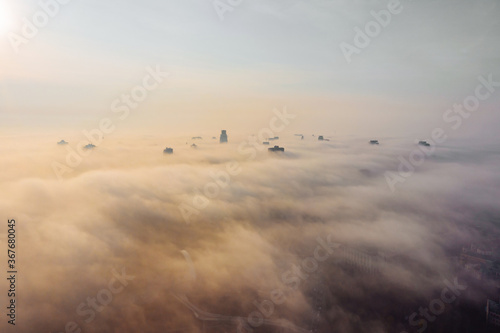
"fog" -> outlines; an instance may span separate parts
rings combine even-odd
[[[17,220],[17,233],[19,332],[64,332],[67,324],[77,332],[197,332],[276,332],[286,328],[292,331],[343,332],[386,332],[390,329],[409,330],[407,317],[421,306],[426,307],[457,274],[454,257],[470,242],[484,242],[489,231],[498,226],[500,179],[498,168],[500,157],[498,147],[483,147],[470,142],[451,141],[436,146],[434,152],[392,191],[386,180],[386,171],[398,172],[399,156],[407,157],[417,146],[413,138],[379,138],[380,145],[368,145],[369,138],[324,136],[331,141],[317,141],[317,133],[303,133],[304,139],[289,132],[280,134],[280,140],[270,143],[285,147],[285,153],[272,153],[260,144],[251,149],[246,142],[253,139],[228,130],[229,144],[218,144],[218,132],[193,141],[194,133],[175,138],[151,136],[109,136],[59,180],[53,169],[54,161],[64,165],[69,149],[77,148],[71,139],[68,145],[56,145],[61,138],[52,133],[36,140],[29,136],[17,135],[4,138],[0,151],[2,166],[0,204],[5,217]],[[107,300],[106,295],[112,295],[112,300],[98,311],[84,305],[89,297]],[[121,288],[116,277],[121,271],[130,277]],[[353,259],[344,253],[361,253],[366,260]],[[116,293],[102,292],[112,281]],[[171,156],[162,152],[167,145],[175,150]],[[1,238],[6,239],[6,228],[1,228]],[[322,261],[313,258],[326,254],[327,258]],[[473,295],[462,294],[463,303]]]
[[[485,327],[485,300],[498,299],[500,198],[499,93],[499,0],[395,0],[228,0],[136,1],[0,0],[0,208],[4,225],[0,230],[0,249],[3,274],[0,332],[104,333],[113,332],[302,332],[327,333],[476,332]],[[461,251],[472,244],[495,253],[486,259],[481,252],[468,263]],[[482,276],[485,261],[496,267],[497,286]],[[8,256],[15,228],[15,266]],[[14,310],[8,307],[16,299],[16,326],[8,321]],[[219,134],[227,129],[229,143],[219,144]],[[268,152],[275,145],[285,148],[285,152]],[[278,115],[288,109],[292,117]],[[91,141],[96,148],[83,149]]]

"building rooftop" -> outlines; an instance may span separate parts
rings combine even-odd
[[[497,302],[493,300],[487,299],[485,312],[486,310],[486,319],[488,323],[498,327],[500,327],[500,300]]]

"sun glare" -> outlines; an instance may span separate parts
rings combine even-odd
[[[12,12],[9,6],[4,1],[0,0],[0,34],[4,34],[11,30],[13,27],[13,17]]]

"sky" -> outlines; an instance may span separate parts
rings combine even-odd
[[[401,0],[399,5],[383,0],[166,0],[122,1],[72,0],[56,6],[54,1],[0,0],[0,221],[16,219],[18,281],[18,327],[9,326],[2,311],[1,332],[251,332],[277,332],[276,325],[300,332],[410,332],[429,324],[428,332],[448,332],[449,324],[471,332],[477,323],[463,316],[462,305],[476,309],[482,322],[485,298],[496,290],[491,280],[478,280],[457,266],[462,248],[474,244],[499,251],[500,148],[498,141],[500,91],[499,44],[500,3],[496,0]],[[463,283],[468,292],[458,293],[435,322],[408,320],[421,307],[428,307],[451,284]],[[0,248],[3,253],[8,233],[6,226],[0,227]],[[5,280],[0,285],[1,305],[9,287]],[[271,153],[266,148],[275,144],[286,149],[283,153]],[[227,130],[229,143],[219,144],[220,130]],[[95,149],[82,149],[88,142],[96,145]],[[174,154],[163,154],[165,147],[172,147]],[[257,311],[266,319],[256,324]],[[380,27],[380,33],[369,32],[369,27]],[[430,146],[419,145],[418,140],[429,140]],[[52,16],[40,10],[47,5]]]
[[[498,16],[500,8],[495,0],[470,1],[458,0],[420,1],[400,1],[399,13],[391,15],[390,23],[348,62],[339,46],[344,42],[354,45],[355,27],[363,29],[367,23],[374,20],[371,11],[387,10],[388,1],[298,0],[242,1],[219,16],[214,3],[208,0],[164,1],[71,1],[61,6],[35,36],[18,45],[16,53],[8,36],[22,36],[23,18],[31,20],[41,8],[38,2],[1,0],[4,21],[1,33],[0,111],[3,127],[36,129],[55,128],[78,130],[110,113],[111,102],[141,82],[148,66],[159,66],[172,75],[149,95],[122,127],[130,131],[153,131],[174,133],[232,128],[241,131],[250,126],[259,126],[273,108],[285,106],[303,116],[302,131],[385,136],[424,135],[438,125],[445,110],[472,93],[479,75],[500,76],[498,69]],[[482,103],[480,110],[455,136],[485,136],[499,123],[495,110],[499,100],[497,94]]]

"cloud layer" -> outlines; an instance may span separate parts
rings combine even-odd
[[[405,317],[434,298],[444,286],[442,281],[457,276],[452,258],[465,243],[483,241],[483,232],[497,228],[500,183],[498,150],[466,146],[456,142],[440,147],[403,183],[391,193],[384,177],[385,171],[397,171],[399,155],[406,156],[415,146],[411,140],[386,138],[379,146],[368,145],[368,138],[336,138],[321,143],[308,133],[303,141],[291,134],[284,134],[278,144],[286,148],[284,155],[258,151],[255,158],[238,153],[238,144],[229,131],[231,144],[222,145],[209,137],[196,141],[198,149],[190,148],[191,138],[125,137],[105,139],[62,183],[58,181],[51,169],[52,160],[64,161],[67,148],[54,144],[59,138],[34,141],[29,137],[6,137],[5,143],[15,145],[18,149],[1,148],[1,161],[5,168],[1,177],[2,189],[0,201],[4,219],[15,218],[18,226],[19,306],[19,329],[23,332],[63,332],[68,322],[75,322],[85,332],[182,332],[223,331],[250,331],[252,314],[281,291],[283,302],[276,304],[264,323],[253,327],[256,331],[275,332],[280,325],[322,332],[384,332],[390,329],[405,330]],[[195,206],[192,199],[203,193],[205,184],[216,183],[210,174],[223,172],[230,161],[238,161],[241,171],[202,208]],[[110,282],[123,270],[135,278],[113,295],[110,303],[91,314],[88,298],[104,297]],[[311,261],[319,244],[318,237],[331,245],[329,259]],[[184,203],[196,209],[188,224],[179,208]],[[163,146],[173,146],[174,155],[162,155]],[[78,306],[89,311],[84,315],[77,313]]]

